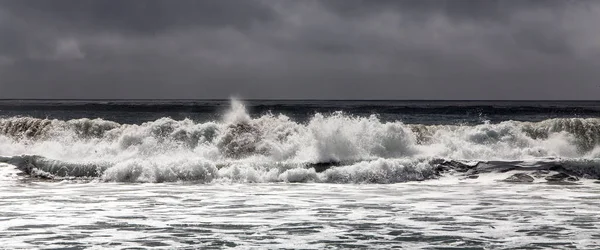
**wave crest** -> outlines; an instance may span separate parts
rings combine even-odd
[[[483,161],[492,160],[527,160],[544,158],[593,159],[600,157],[600,118],[571,118],[551,119],[538,122],[505,121],[497,124],[487,123],[475,125],[433,125],[405,124],[399,121],[383,122],[375,115],[360,117],[340,112],[327,115],[316,113],[307,123],[299,123],[284,115],[270,113],[254,118],[249,115],[241,102],[234,102],[233,107],[223,120],[200,123],[188,119],[180,120],[164,118],[140,124],[121,124],[100,119],[55,120],[18,117],[0,119],[0,155],[15,156],[11,161],[28,173],[27,164],[50,166],[43,169],[60,176],[85,176],[100,171],[106,180],[156,182],[182,180],[209,182],[218,176],[251,182],[278,181],[374,182],[381,183],[426,179],[432,176],[427,167],[410,162],[441,158],[448,159]],[[312,173],[302,170],[309,164],[320,164],[340,166],[339,168]],[[19,155],[41,155],[48,158],[18,158]],[[70,162],[78,167],[70,168]]]

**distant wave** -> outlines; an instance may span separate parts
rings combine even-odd
[[[506,121],[494,124],[486,123],[475,125],[435,125],[405,124],[399,121],[383,122],[377,116],[359,117],[349,113],[315,114],[306,122],[300,123],[282,114],[268,114],[251,118],[242,102],[233,101],[231,108],[220,121],[198,123],[188,119],[176,120],[165,118],[137,125],[117,123],[100,119],[55,120],[26,117],[12,117],[0,119],[0,155],[4,155],[0,161],[13,165],[30,174],[42,171],[52,178],[57,176],[86,177],[99,177],[107,181],[137,181],[144,182],[195,181],[208,182],[220,179],[252,182],[279,181],[349,182],[388,183],[429,179],[439,175],[438,164],[431,164],[439,159],[480,162],[501,161],[538,162],[542,159],[557,159],[552,162],[576,163],[589,169],[577,175],[596,176],[593,169],[600,155],[600,118],[560,118],[534,122]]]
[[[283,113],[295,113],[299,111],[328,113],[339,111],[356,114],[374,113],[415,114],[429,114],[460,115],[471,114],[494,115],[535,115],[540,114],[596,116],[600,115],[600,107],[597,102],[589,101],[554,102],[548,101],[540,103],[528,101],[515,102],[465,101],[393,101],[387,100],[353,101],[309,100],[288,101],[266,100],[254,100],[247,103],[255,113],[263,113],[273,109]],[[21,111],[39,110],[54,111],[58,110],[67,111],[110,111],[133,112],[179,112],[212,113],[222,111],[222,107],[227,105],[225,100],[118,100],[0,100],[0,110]]]

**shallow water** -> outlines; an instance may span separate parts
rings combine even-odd
[[[436,180],[382,185],[374,184],[310,184],[271,183],[249,184],[221,183],[205,184],[189,183],[151,184],[113,183],[81,181],[48,182],[16,176],[17,171],[4,166],[0,193],[0,246],[8,248],[69,248],[73,249],[130,248],[161,248],[202,249],[234,247],[239,249],[260,248],[314,249],[335,248],[389,249],[395,247],[409,248],[500,249],[520,249],[565,248],[594,249],[600,247],[600,185],[587,180],[577,185],[551,185],[546,183],[512,184],[481,179],[475,180],[463,180],[450,176]]]

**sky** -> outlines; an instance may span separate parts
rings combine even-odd
[[[550,0],[321,0],[136,0],[120,1],[86,0],[0,0],[0,98],[99,99],[217,99],[235,96],[247,99],[412,99],[515,100],[600,100],[600,1]]]

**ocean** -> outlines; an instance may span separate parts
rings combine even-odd
[[[600,249],[600,102],[588,101],[422,101],[228,100],[0,100],[0,249],[346,249]]]

